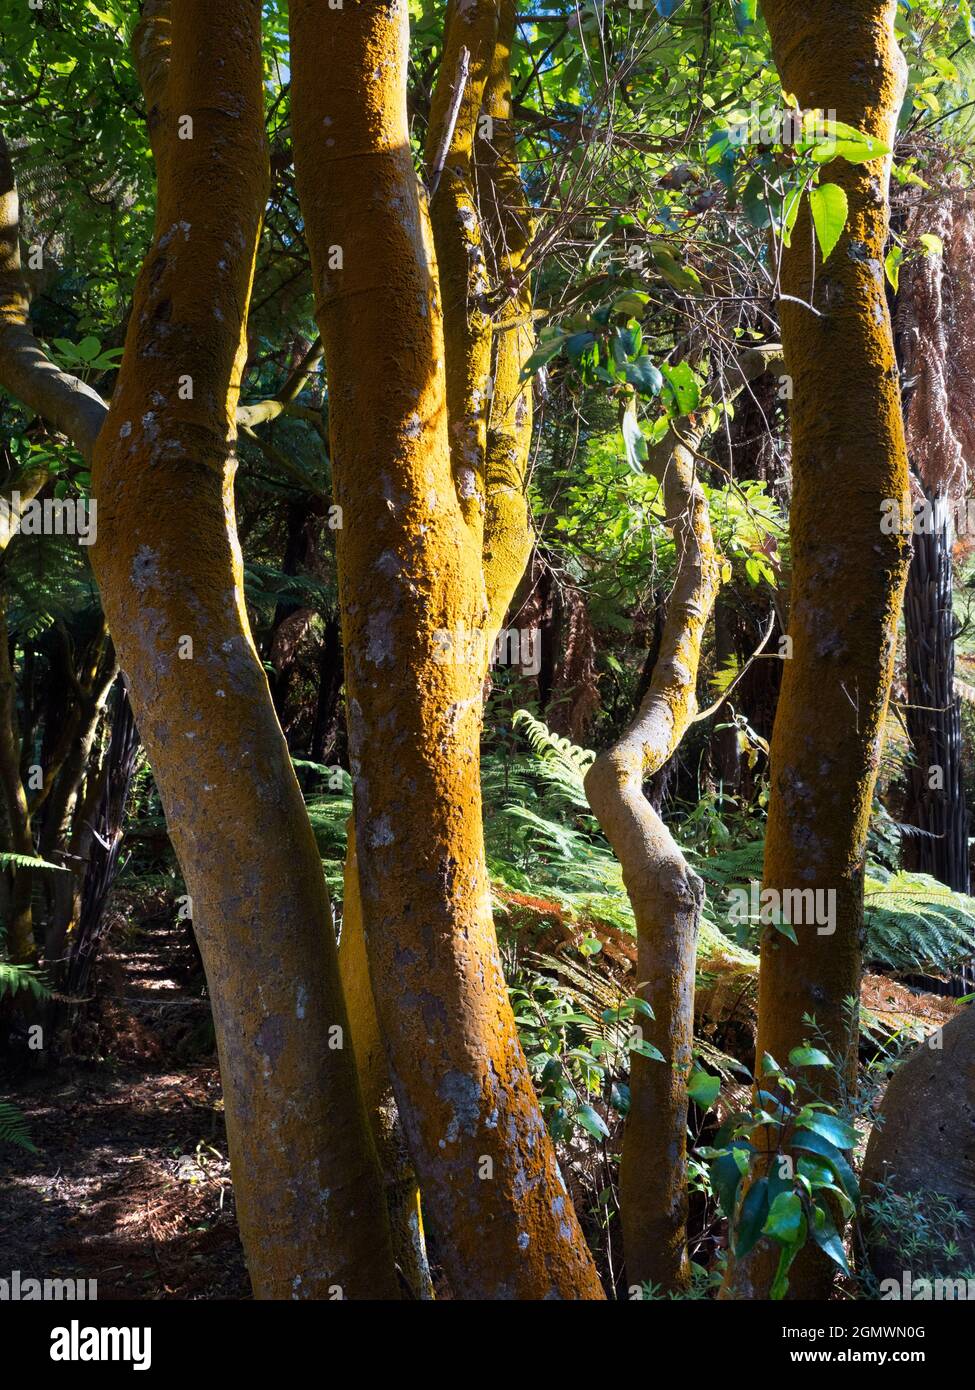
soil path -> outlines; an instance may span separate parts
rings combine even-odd
[[[0,1279],[19,1269],[22,1279],[96,1279],[99,1299],[237,1299],[251,1296],[235,1222],[218,1074],[209,1025],[209,1007],[200,990],[190,940],[177,928],[153,924],[113,934],[116,944],[104,952],[95,993],[104,1000],[96,1016],[76,1031],[76,1056],[0,1090],[24,1112],[38,1155],[0,1145]]]

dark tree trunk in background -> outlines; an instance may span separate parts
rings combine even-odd
[[[911,801],[907,820],[925,833],[912,840],[912,866],[961,892],[969,892],[968,817],[964,799],[960,702],[954,691],[955,658],[950,524],[946,497],[930,497],[935,523],[929,534],[915,535],[905,601],[905,621],[908,695],[907,724],[916,759],[911,771]]]
[[[339,719],[339,699],[344,679],[344,669],[338,615],[332,614],[326,620],[320,663],[318,694],[310,750],[310,759],[320,762],[335,749]]]
[[[87,988],[91,970],[105,931],[105,908],[118,871],[126,804],[135,767],[139,738],[124,681],[120,675],[113,695],[114,711],[104,784],[86,848],[87,861],[78,926],[71,945],[66,973],[66,992],[70,995],[83,995]]]
[[[954,890],[969,893],[970,880],[968,850],[969,814],[965,803],[960,701],[954,690],[955,665],[950,510],[945,494],[928,495],[934,523],[928,532],[913,536],[912,558],[905,597],[905,621],[908,700],[906,722],[914,753],[909,782],[910,799],[905,820],[923,833],[910,837],[907,848],[912,869],[929,874]],[[972,986],[970,965],[951,981],[947,993],[961,996]]]

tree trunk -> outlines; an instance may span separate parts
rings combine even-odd
[[[99,535],[92,559],[189,894],[210,992],[220,1060],[238,1217],[255,1293],[260,1298],[396,1297],[397,1289],[378,1167],[358,1088],[320,859],[248,625],[233,507],[235,416],[245,352],[245,319],[267,179],[261,72],[261,7],[250,0],[183,0],[177,5],[147,4],[134,43],[144,81],[159,184],[155,239],[138,283],[118,386],[96,447],[93,488],[99,499]]]
[[[326,11],[314,0],[292,0],[293,127],[296,167],[329,379],[329,416],[336,492],[343,516],[338,551],[360,886],[371,981],[399,1112],[430,1220],[436,1227],[453,1293],[460,1298],[599,1298],[602,1292],[540,1114],[510,1009],[494,932],[484,855],[478,766],[483,642],[488,619],[479,537],[452,474],[447,420],[442,313],[428,215],[413,169],[406,114],[408,8],[358,3]]]
[[[954,692],[955,669],[950,516],[948,500],[943,493],[929,497],[933,527],[915,535],[905,597],[905,624],[908,697],[906,721],[916,760],[911,769],[912,802],[906,818],[924,832],[911,846],[913,867],[964,893],[969,893],[968,821],[962,776],[962,746],[959,697]]]
[[[906,538],[881,532],[882,503],[892,498],[908,516],[907,466],[897,376],[883,270],[888,221],[889,158],[851,166],[840,159],[827,166],[822,177],[843,186],[850,206],[844,233],[824,266],[816,250],[806,200],[783,259],[781,319],[787,372],[792,376],[793,496],[790,524],[793,572],[789,634],[794,650],[785,667],[771,750],[771,789],[763,885],[777,891],[812,889],[834,894],[831,930],[822,933],[815,923],[793,923],[799,945],[768,927],[762,945],[757,1056],[769,1052],[781,1065],[810,1032],[804,1017],[811,1014],[853,1080],[857,1040],[849,1035],[849,998],[859,996],[864,851],[893,671],[897,619],[909,559]],[[790,0],[762,0],[779,76],[804,109],[818,108],[892,146],[906,73],[894,34],[895,0],[825,0],[812,7]],[[826,1297],[833,1269],[815,1246],[796,1260],[790,1276],[790,1297]],[[763,1247],[733,1277],[740,1297],[766,1297],[772,1276],[771,1261]]]
[[[687,1195],[686,1178],[687,1082],[692,1058],[695,951],[704,887],[643,792],[643,781],[661,768],[680,743],[696,708],[696,680],[703,634],[719,587],[720,571],[712,539],[707,502],[695,476],[696,459],[669,434],[651,453],[647,469],[664,488],[667,523],[675,533],[677,572],[652,681],[635,720],[616,745],[598,757],[586,776],[587,797],[619,860],[636,921],[638,940],[636,993],[653,1009],[653,1020],[635,1016],[640,1040],[657,1048],[663,1061],[631,1051],[631,1105],[626,1119],[620,1184],[624,1247],[628,1285],[650,1282],[672,1292],[687,1286],[690,1274],[686,1243]]]

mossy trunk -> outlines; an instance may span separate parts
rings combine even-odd
[[[603,1293],[569,1200],[530,1080],[510,1009],[493,926],[481,821],[479,752],[486,601],[479,539],[454,480],[448,432],[442,307],[428,213],[415,176],[407,128],[406,91],[409,25],[407,5],[348,3],[334,12],[311,0],[292,0],[293,126],[296,166],[329,380],[329,415],[336,493],[343,517],[338,554],[361,897],[370,976],[396,1102],[430,1222],[435,1225],[453,1293],[460,1298],[600,1298]]]
[[[783,261],[781,319],[786,368],[792,379],[793,497],[790,521],[793,573],[789,628],[793,655],[786,661],[771,748],[771,788],[763,884],[780,892],[810,889],[830,894],[827,923],[793,922],[798,944],[769,927],[762,943],[757,1056],[769,1052],[781,1065],[810,1032],[805,1016],[813,1014],[828,1044],[852,1079],[857,1056],[848,1000],[859,997],[864,858],[868,822],[879,764],[895,654],[896,628],[909,556],[907,539],[881,530],[884,501],[907,506],[908,482],[900,398],[883,267],[888,225],[889,158],[853,165],[838,159],[824,169],[823,178],[846,191],[850,213],[843,233],[825,265],[818,254],[805,201]],[[789,0],[762,0],[780,79],[804,109],[819,108],[892,146],[906,73],[894,35],[895,0],[826,0],[808,7]],[[825,1297],[833,1267],[814,1247],[797,1260],[790,1276],[790,1297]],[[764,1251],[736,1271],[735,1292],[742,1297],[764,1297],[771,1282],[771,1262]]]
[[[96,447],[93,481],[101,523],[92,561],[191,900],[194,924],[207,975],[219,1052],[238,1219],[255,1295],[263,1299],[396,1298],[397,1286],[376,1157],[363,1110],[340,985],[330,913],[318,852],[248,625],[233,500],[235,416],[245,352],[244,328],[267,181],[261,58],[261,7],[250,0],[183,0],[147,5],[135,39],[159,176],[154,242],[137,284],[118,387]]]

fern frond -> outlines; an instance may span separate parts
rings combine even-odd
[[[8,1102],[0,1100],[0,1143],[6,1143],[35,1154],[39,1152],[30,1137],[25,1118],[17,1108]]]

